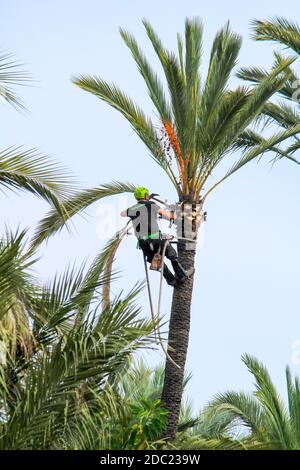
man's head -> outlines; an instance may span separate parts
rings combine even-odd
[[[137,186],[134,192],[134,197],[138,200],[144,199],[148,199],[149,197],[149,192],[148,188],[139,186],[138,188]]]

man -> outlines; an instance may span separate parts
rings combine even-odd
[[[138,245],[142,250],[148,262],[151,263],[155,254],[159,252],[162,254],[166,239],[162,238],[157,219],[159,216],[167,220],[172,220],[176,217],[174,212],[165,210],[149,199],[149,190],[144,187],[137,187],[134,193],[137,203],[133,206],[121,212],[121,217],[129,217],[132,221],[135,234],[138,240]],[[171,272],[166,264],[164,264],[163,274],[168,284],[172,286],[179,285],[185,282],[187,278],[193,274],[194,269],[186,271],[179,262],[177,252],[169,243],[164,254],[170,260],[174,270],[175,276]]]

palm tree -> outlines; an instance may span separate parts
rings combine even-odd
[[[154,369],[146,365],[142,359],[132,364],[125,376],[120,380],[120,394],[129,405],[131,410],[128,422],[122,422],[123,433],[129,429],[130,433],[127,438],[127,442],[133,441],[139,437],[139,444],[138,448],[159,448],[166,443],[160,439],[166,424],[166,411],[163,407],[160,398],[162,393],[164,380],[164,369],[163,365],[158,365]],[[179,431],[195,426],[195,420],[191,417],[189,405],[182,404],[179,419]],[[185,374],[183,386],[184,390],[192,375]]]
[[[284,84],[277,94],[281,100],[276,102],[272,101],[267,102],[263,111],[264,120],[266,124],[272,123],[278,125],[285,130],[296,125],[300,122],[299,90],[300,82],[300,77],[293,68],[290,67],[290,75],[288,80]],[[253,20],[252,24],[253,28],[253,38],[258,41],[269,41],[284,47],[296,54],[296,58],[300,58],[300,27],[295,23],[281,17],[277,17],[272,20]],[[265,69],[254,67],[240,69],[238,74],[241,79],[257,84],[266,78],[267,73]],[[297,133],[284,152],[278,152],[278,157],[287,157],[297,163],[300,163],[294,153],[300,148],[300,141]],[[280,62],[283,58],[281,53],[274,52],[275,62]]]
[[[24,253],[25,231],[13,235],[8,229],[0,238],[0,365],[5,364],[8,356],[15,357],[20,354],[27,358],[31,355],[34,348],[34,339],[30,327],[30,321],[27,314],[27,310],[33,291],[33,287],[26,271],[33,263],[31,256],[33,251]],[[68,174],[62,166],[58,165],[47,157],[41,155],[35,150],[26,150],[16,147],[11,147],[0,151],[0,190],[24,190],[43,198],[59,213],[63,215],[63,206],[61,201],[71,195],[74,188]],[[9,55],[0,52],[0,99],[7,102],[14,107],[24,109],[24,106],[16,94],[15,87],[27,85],[31,80],[28,73],[21,71],[18,63],[14,62]]]
[[[0,365],[6,364],[7,356],[16,357],[17,354],[22,352],[25,357],[29,357],[34,346],[33,338],[30,329],[28,316],[26,311],[26,307],[30,302],[32,291],[32,282],[28,272],[29,268],[34,262],[30,255],[24,252],[24,242],[25,232],[13,234],[8,231],[0,238],[0,357]]]
[[[10,147],[0,151],[0,188],[13,190],[17,189],[25,190],[41,197],[53,206],[54,210],[62,211],[62,206],[59,200],[71,196],[73,188],[68,172],[62,167],[47,157],[40,154],[34,149],[24,150],[19,147]],[[18,63],[13,60],[11,55],[0,52],[0,99],[19,109],[25,109],[15,90],[17,86],[24,86],[29,84],[32,80],[29,74],[21,69]]]
[[[192,401],[187,397],[181,404],[178,428],[175,440],[171,443],[158,439],[165,420],[165,414],[161,404],[158,400],[162,393],[164,378],[164,368],[161,364],[152,369],[141,360],[132,364],[120,383],[122,399],[129,405],[130,413],[126,421],[121,421],[122,432],[116,432],[119,428],[118,423],[114,423],[113,434],[117,435],[119,440],[121,434],[126,435],[122,442],[130,443],[138,435],[140,440],[138,448],[172,449],[209,450],[222,449],[226,450],[261,449],[264,444],[254,440],[252,436],[246,435],[240,435],[234,431],[233,421],[223,414],[207,406],[198,415],[194,413]],[[186,373],[183,386],[184,391],[192,375]],[[125,446],[119,444],[119,449]]]
[[[126,373],[119,378],[118,392],[122,414],[115,415],[107,421],[105,428],[105,435],[107,436],[106,449],[123,449],[138,450],[149,449],[162,450],[187,449],[208,450],[223,449],[229,450],[258,449],[262,448],[262,444],[254,441],[251,436],[237,436],[232,434],[232,424],[230,420],[224,418],[221,413],[213,413],[205,408],[198,416],[194,414],[191,401],[187,399],[181,406],[178,430],[175,440],[171,443],[159,438],[166,423],[166,412],[159,399],[163,387],[164,377],[164,366],[158,366],[153,369],[148,366],[141,360],[137,361],[133,359],[129,364]],[[68,435],[68,440],[65,444],[66,449],[88,449],[92,450],[103,448],[104,441],[99,440],[99,430],[103,425],[95,414],[90,414],[82,419],[84,420],[79,429]],[[184,383],[184,387],[188,382],[191,375],[186,375]]]
[[[248,369],[254,377],[255,381],[255,389],[254,396],[245,393],[227,392],[218,396],[208,405],[208,410],[216,415],[234,429],[239,429],[244,428],[254,441],[261,443],[264,448],[272,449],[291,450],[300,449],[300,384],[298,378],[292,379],[290,369],[286,368],[286,378],[288,402],[287,407],[280,397],[274,385],[266,368],[258,360],[253,357],[245,354],[242,359]]]
[[[2,241],[0,253],[0,346],[0,449],[35,449],[88,448],[88,423],[93,423],[93,441],[95,448],[104,449],[110,446],[109,423],[121,421],[128,411],[119,391],[120,378],[128,368],[132,354],[139,349],[152,346],[154,338],[152,322],[141,317],[140,310],[135,304],[136,295],[140,292],[141,286],[137,286],[126,295],[115,297],[108,308],[103,309],[98,291],[105,281],[103,270],[96,273],[94,263],[88,270],[83,266],[77,269],[70,268],[47,285],[40,285],[29,270],[30,260],[22,247],[23,233]],[[19,332],[16,337],[5,335],[7,328],[7,319],[10,309],[19,311],[18,319],[25,320],[27,336],[19,334],[20,329],[10,330]]]
[[[278,151],[280,143],[300,130],[299,124],[277,133],[271,137],[265,138],[253,132],[250,127],[272,95],[283,87],[290,75],[289,66],[294,58],[286,58],[275,64],[262,82],[254,88],[245,87],[229,88],[229,80],[236,65],[242,38],[232,32],[228,24],[216,34],[213,44],[206,79],[200,75],[203,27],[198,18],[185,21],[185,40],[178,35],[178,54],[166,50],[150,24],[144,20],[146,32],[161,64],[167,84],[167,93],[133,36],[121,29],[121,36],[130,50],[142,76],[155,109],[155,120],[151,120],[134,102],[115,85],[95,76],[80,76],[72,79],[76,85],[107,103],[122,114],[148,149],[152,158],[166,174],[177,192],[181,211],[177,219],[177,228],[181,228],[187,207],[202,208],[209,194],[221,183],[248,163],[268,150]],[[175,437],[178,422],[189,336],[193,283],[192,277],[183,286],[174,288],[169,327],[168,350],[172,361],[166,360],[164,385],[162,399],[168,412],[166,434],[170,439]],[[113,183],[86,190],[72,198],[65,204],[66,218],[52,211],[42,221],[34,239],[34,245],[38,244],[57,231],[75,214],[85,209],[91,204],[107,196],[134,191],[133,184]],[[178,259],[187,270],[195,264],[195,243],[188,244],[183,240],[178,243]],[[226,156],[229,160],[228,170],[212,184],[210,178],[216,167],[224,161]],[[200,220],[197,210],[192,214],[192,230],[183,233],[186,238],[196,239]],[[232,165],[232,154],[238,150],[242,151]]]

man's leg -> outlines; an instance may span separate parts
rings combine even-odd
[[[139,245],[140,243],[140,248],[142,249],[143,253],[143,254],[146,258],[147,262],[151,263],[155,253],[151,248],[148,240],[140,240]]]
[[[185,270],[184,268],[179,261],[178,258],[177,252],[170,243],[169,243],[166,249],[166,257],[170,260],[176,276],[176,281],[181,284],[182,283],[189,277],[194,274],[194,267],[189,270]]]
[[[165,264],[164,263],[163,274],[164,278],[165,278],[167,283],[171,286],[175,286],[176,282],[175,278],[171,271],[169,269],[167,265]]]
[[[158,252],[159,250],[160,254],[162,254],[164,245],[164,241],[160,239],[155,239],[150,241],[149,244],[149,249],[152,248],[151,254],[153,259],[154,254]],[[168,284],[169,285],[174,286],[175,284],[175,278],[173,274],[165,263],[164,262],[163,275],[165,279]],[[149,261],[149,257],[147,257],[148,262]]]

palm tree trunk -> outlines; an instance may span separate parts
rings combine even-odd
[[[170,360],[166,359],[164,383],[162,394],[162,402],[168,412],[167,420],[167,424],[164,437],[170,440],[174,439],[176,434],[182,397],[184,375],[189,339],[191,306],[193,289],[193,283],[194,275],[181,286],[174,288],[169,328],[168,345],[168,351],[170,356],[181,369],[177,368]],[[184,242],[178,243],[178,255],[180,263],[187,269],[194,267],[195,259],[195,250],[185,249]]]

